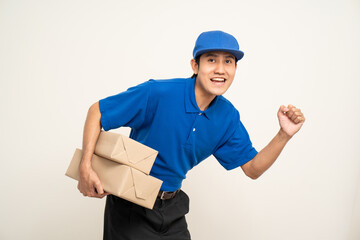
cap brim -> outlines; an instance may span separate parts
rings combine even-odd
[[[195,56],[193,57],[195,58],[207,52],[217,51],[221,51],[230,53],[235,56],[236,59],[239,60],[243,58],[244,54],[245,53],[239,50],[227,49],[215,48],[217,49],[206,49],[197,51]]]

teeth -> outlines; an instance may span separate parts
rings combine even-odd
[[[214,81],[218,81],[223,82],[226,80],[222,78],[213,78],[210,80]]]

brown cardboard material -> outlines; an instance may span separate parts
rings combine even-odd
[[[162,184],[162,181],[131,167],[101,157],[94,154],[92,158],[92,167],[98,175],[104,190],[114,195],[122,198],[147,208],[152,209]],[[77,149],[67,170],[66,175],[74,179],[79,180],[79,167],[82,156],[82,150]]]
[[[132,139],[122,135],[115,133],[111,132],[107,132],[101,131],[95,149],[94,153],[97,155],[132,167],[147,174],[149,174],[156,157],[158,153],[157,151],[138,142]]]

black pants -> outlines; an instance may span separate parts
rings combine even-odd
[[[132,203],[112,195],[108,195],[106,200],[104,226],[104,240],[161,240],[187,240],[191,239],[189,231],[188,232],[185,216],[189,210],[189,199],[185,192],[181,191],[172,199],[162,200],[157,197],[153,210],[148,209]]]

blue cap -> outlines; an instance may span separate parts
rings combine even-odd
[[[194,59],[204,53],[212,51],[222,51],[230,53],[234,55],[237,60],[239,60],[244,56],[243,52],[239,50],[239,46],[237,40],[231,35],[222,31],[207,31],[209,32],[204,32],[200,34],[196,41],[195,46],[193,51],[193,55]]]

